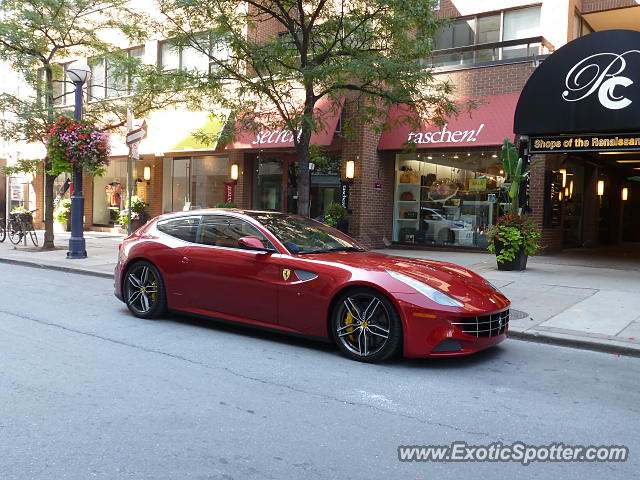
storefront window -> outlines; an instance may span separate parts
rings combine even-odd
[[[436,152],[428,154],[396,154],[396,178],[393,241],[403,243],[418,244],[426,246],[450,246],[487,248],[486,231],[505,208],[504,179],[498,150],[494,151],[454,152]]]
[[[93,223],[97,225],[113,225],[116,223],[120,210],[124,208],[127,179],[127,159],[112,159],[103,176],[98,176],[93,178]],[[133,178],[137,178],[137,173],[134,165]]]
[[[225,182],[229,181],[229,162],[227,157],[205,156],[196,157],[164,158],[164,197],[163,208],[165,212],[183,210],[187,205],[190,209],[211,208],[225,200]]]

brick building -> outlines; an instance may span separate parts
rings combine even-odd
[[[504,177],[499,156],[504,137],[517,143],[525,155],[527,143],[514,134],[513,122],[520,95],[530,78],[553,54],[569,42],[595,32],[616,29],[640,30],[640,6],[632,0],[545,0],[537,2],[522,0],[441,0],[438,15],[453,18],[453,23],[437,35],[432,63],[438,78],[449,80],[455,87],[455,97],[464,103],[471,99],[479,101],[478,108],[450,119],[443,128],[425,124],[418,131],[406,126],[393,127],[379,135],[359,120],[357,102],[346,100],[343,107],[329,112],[331,127],[320,143],[329,157],[329,165],[312,172],[312,216],[320,216],[328,203],[343,200],[344,187],[348,184],[349,233],[373,248],[396,243],[419,247],[486,248],[486,231],[505,208]],[[227,198],[232,166],[239,168],[238,182],[232,184],[234,200],[240,207],[296,211],[295,173],[297,168],[293,146],[282,132],[262,132],[256,137],[203,149],[187,139],[168,144],[161,123],[148,120],[157,130],[142,148],[135,175],[146,194],[152,215],[183,208],[187,203],[194,207],[210,207]],[[640,240],[637,214],[640,210],[640,189],[625,180],[632,175],[633,156],[625,155],[626,163],[614,162],[597,152],[540,153],[531,157],[531,174],[527,200],[531,216],[542,229],[546,251]],[[109,189],[123,185],[123,163],[126,155],[115,156],[106,178],[86,183],[85,222],[88,228],[111,228],[115,218],[108,216],[109,202],[115,202]],[[144,57],[168,67],[187,61],[164,47],[161,40],[144,45]],[[259,38],[279,34],[276,23],[267,21],[248,33]],[[358,134],[353,138],[342,138],[340,126],[347,119]],[[197,121],[185,121],[178,130],[184,138],[198,126]],[[351,161],[355,167],[354,179],[346,179],[346,166]],[[389,120],[402,109],[402,105],[389,109]],[[607,179],[601,196],[597,190],[600,180]],[[626,188],[626,200],[622,200],[621,188]],[[147,166],[150,180],[142,177]],[[558,135],[574,132],[558,131]]]

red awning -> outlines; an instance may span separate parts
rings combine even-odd
[[[513,122],[515,109],[520,93],[497,95],[476,98],[482,102],[476,109],[452,118],[443,126],[429,125],[423,122],[418,130],[408,123],[402,123],[402,119],[407,117],[409,110],[406,105],[394,105],[390,107],[387,118],[387,125],[392,126],[382,133],[378,146],[378,150],[402,150],[411,142],[415,143],[416,149],[430,149],[454,147],[473,147],[502,145],[504,138],[514,139]]]
[[[294,148],[294,132],[289,130],[275,129],[266,129],[260,130],[256,133],[251,131],[244,131],[237,126],[237,131],[234,141],[227,145],[226,149],[230,150],[245,149],[290,148]],[[310,141],[311,144],[321,146],[327,146],[331,144],[338,124],[344,102],[344,98],[337,102],[324,98],[317,102],[314,110],[314,114],[319,124],[323,127],[321,131],[312,133]]]

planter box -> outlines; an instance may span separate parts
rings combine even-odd
[[[502,262],[497,262],[498,270],[507,271],[521,271],[526,269],[526,267],[528,256],[524,254],[522,248],[516,255],[514,259],[510,261]],[[496,239],[495,244],[496,255],[499,255],[504,245]]]

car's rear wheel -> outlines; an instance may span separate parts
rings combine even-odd
[[[334,341],[343,354],[352,359],[364,362],[379,362],[390,358],[400,352],[402,344],[402,331],[400,319],[394,306],[386,296],[372,289],[366,288],[358,288],[346,292],[339,297],[335,305],[331,319],[331,330]]]
[[[165,311],[166,299],[164,285],[161,274],[155,265],[147,261],[137,261],[128,268],[125,275],[123,289],[125,303],[133,315],[140,318],[155,318],[161,315]]]

